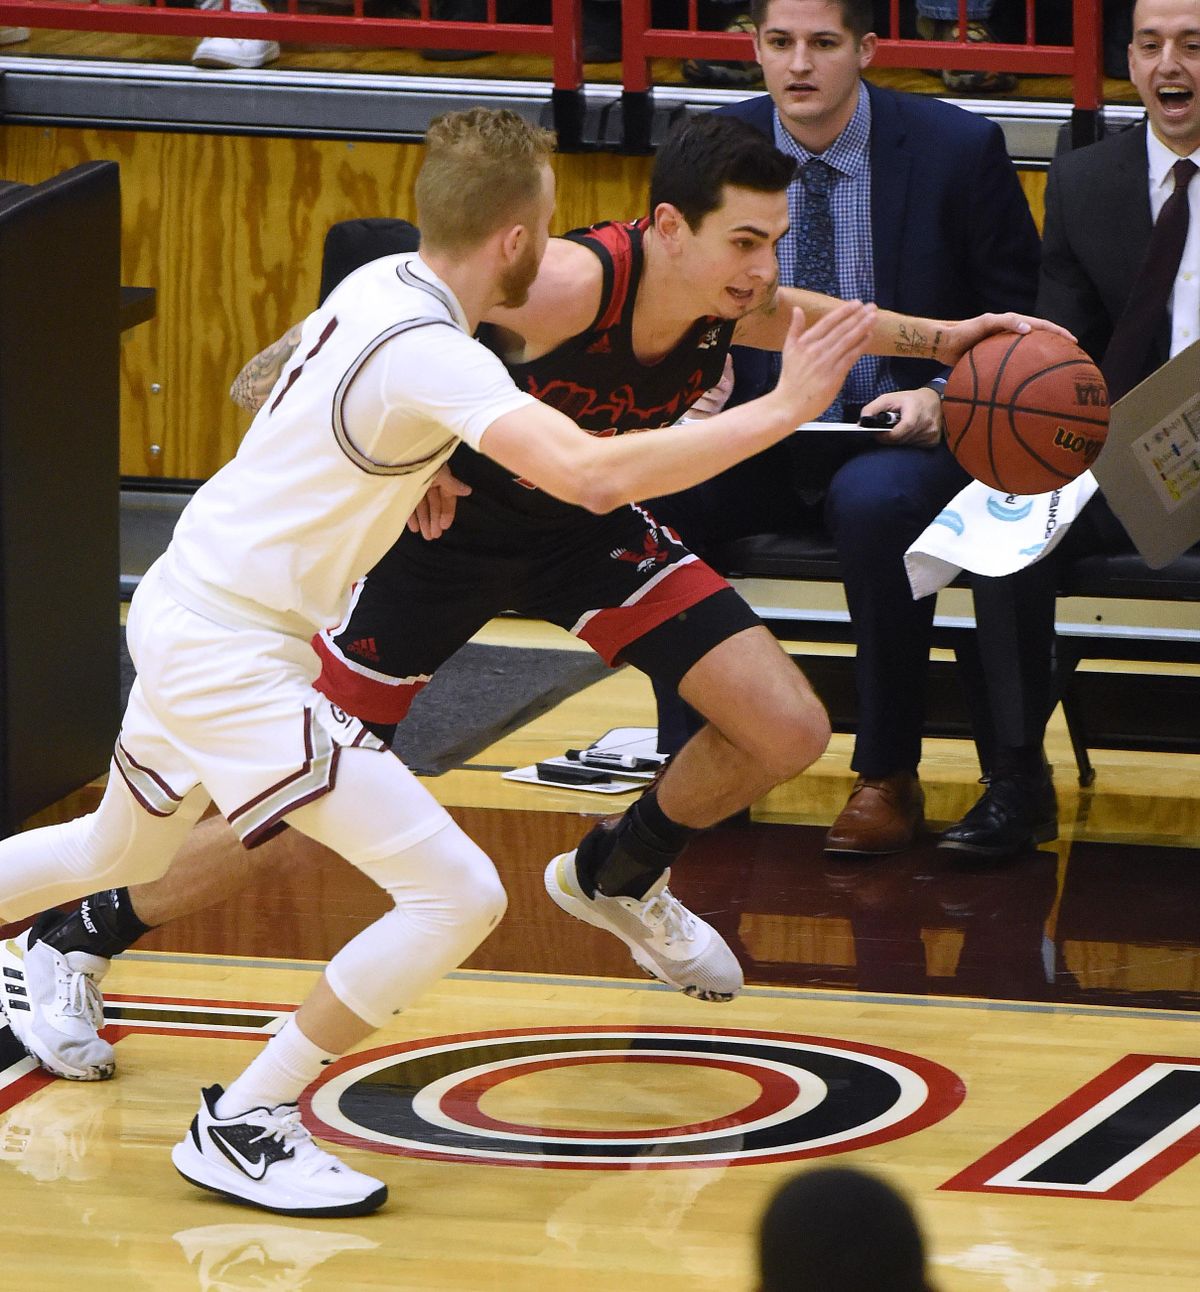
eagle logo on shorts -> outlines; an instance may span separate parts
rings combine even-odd
[[[635,564],[639,573],[648,574],[668,563],[670,556],[669,551],[658,542],[658,530],[646,532],[643,541],[643,549],[640,553],[624,548],[613,549],[609,554],[613,559]]]
[[[705,332],[698,343],[698,349],[710,349],[721,344],[721,327],[714,327]]]

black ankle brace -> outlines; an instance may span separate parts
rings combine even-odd
[[[101,891],[85,899],[77,910],[54,922],[48,920],[45,927],[35,926],[35,936],[63,954],[79,951],[110,959],[126,950],[152,927],[145,924],[134,913],[127,888]]]
[[[633,804],[615,826],[599,825],[586,836],[577,850],[576,867],[580,882],[589,898],[598,891],[605,896],[626,896],[641,898],[675,860],[695,831],[672,821],[663,813],[652,790]]]

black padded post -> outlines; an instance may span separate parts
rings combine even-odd
[[[417,250],[420,240],[419,230],[407,220],[391,218],[360,218],[335,223],[328,231],[324,243],[319,303],[323,303],[331,291],[350,273],[375,259]]]
[[[8,835],[27,817],[105,771],[119,724],[118,519],[118,407],[120,248],[119,170],[115,162],[86,163],[50,180],[0,197],[0,829]]]

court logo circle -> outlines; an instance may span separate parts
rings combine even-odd
[[[424,1039],[347,1056],[329,1067],[301,1100],[307,1125],[324,1138],[370,1151],[461,1162],[591,1169],[636,1169],[752,1164],[835,1154],[900,1138],[940,1121],[961,1104],[966,1089],[955,1073],[927,1059],[858,1042],[803,1035],[709,1028],[616,1026],[492,1031]],[[621,1077],[620,1106],[597,1111],[589,1094],[598,1081],[610,1092],[614,1064],[629,1066]]]

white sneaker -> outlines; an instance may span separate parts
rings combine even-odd
[[[0,27],[0,46],[8,45],[27,41],[30,37],[30,29],[26,27]]]
[[[715,1002],[729,1001],[739,993],[744,982],[741,966],[720,934],[681,904],[667,888],[670,872],[666,871],[641,899],[626,897],[587,896],[578,881],[575,850],[554,858],[545,869],[545,886],[552,900],[570,915],[620,938],[630,949],[634,959],[648,974],[694,998]]]
[[[111,961],[79,950],[64,955],[43,941],[30,942],[30,930],[17,938],[0,941],[0,1004],[16,1038],[48,1073],[74,1080],[92,1081],[110,1078],[116,1069],[113,1047],[97,1034],[104,1025],[103,1000],[98,985],[108,970]]]
[[[280,45],[273,41],[224,37],[209,37],[200,41],[192,55],[192,63],[198,66],[251,69],[261,67],[278,59],[280,55]],[[229,8],[235,12],[271,12],[260,0],[230,0]],[[218,10],[225,7],[221,0],[199,0],[196,7],[207,10]]]
[[[318,1147],[302,1123],[297,1105],[282,1105],[273,1109],[258,1108],[228,1119],[217,1117],[215,1110],[223,1091],[219,1085],[202,1089],[201,1106],[186,1136],[172,1150],[172,1161],[179,1173],[197,1186],[268,1211],[297,1216],[357,1216],[373,1212],[387,1200],[385,1183],[351,1169]]]

